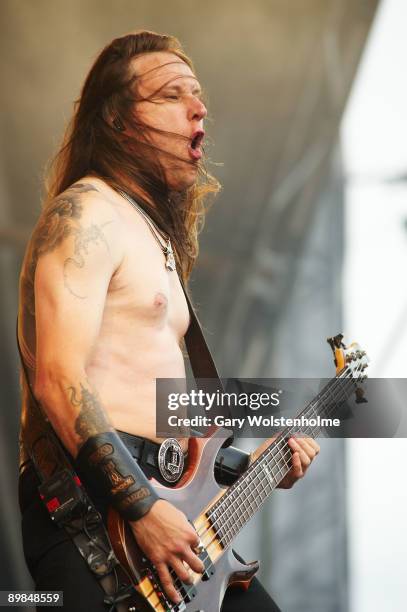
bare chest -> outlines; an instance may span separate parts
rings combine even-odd
[[[130,326],[141,326],[145,328],[171,331],[179,341],[186,333],[189,323],[189,314],[187,302],[177,272],[168,270],[165,265],[165,256],[154,238],[142,220],[135,220],[134,234],[129,227],[129,233],[125,238],[125,256],[121,265],[111,280],[108,293],[107,307],[127,320]]]

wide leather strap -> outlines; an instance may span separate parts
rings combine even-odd
[[[126,521],[137,521],[145,515],[159,498],[157,494],[139,466],[115,431],[110,431],[92,436],[82,446],[76,458],[75,463],[78,474],[86,486],[87,484],[99,495],[104,496]]]
[[[181,284],[185,295],[190,315],[190,324],[184,339],[192,369],[195,379],[212,379],[215,384],[221,389],[223,388],[214,360],[203,333],[202,328],[191,300],[187,289],[180,276]]]

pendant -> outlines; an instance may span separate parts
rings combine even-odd
[[[167,244],[163,252],[166,258],[166,264],[165,262],[166,268],[170,271],[175,271],[176,269],[176,265],[173,250],[171,244],[170,239],[168,239]]]

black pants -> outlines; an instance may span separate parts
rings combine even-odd
[[[35,584],[35,590],[54,591],[63,591],[64,604],[62,609],[66,612],[107,612],[108,608],[103,602],[104,592],[69,537],[51,521],[36,492],[36,475],[27,473],[20,480],[20,507],[22,511],[22,532],[24,553],[27,565]],[[254,578],[248,590],[244,591],[239,588],[229,589],[226,593],[222,607],[222,612],[245,612],[250,609],[257,612],[280,612],[277,606],[256,578]],[[39,606],[38,611],[48,612],[48,608]]]

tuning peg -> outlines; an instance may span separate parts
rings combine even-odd
[[[365,391],[364,390],[362,387],[358,387],[355,389],[356,403],[367,403],[367,401],[364,396]]]
[[[335,351],[335,348],[345,348],[344,344],[342,342],[344,336],[340,333],[335,336],[327,338],[327,341],[330,345],[333,351]]]
[[[327,338],[327,341],[330,346],[333,353],[335,353],[335,348],[333,340],[333,338]]]

